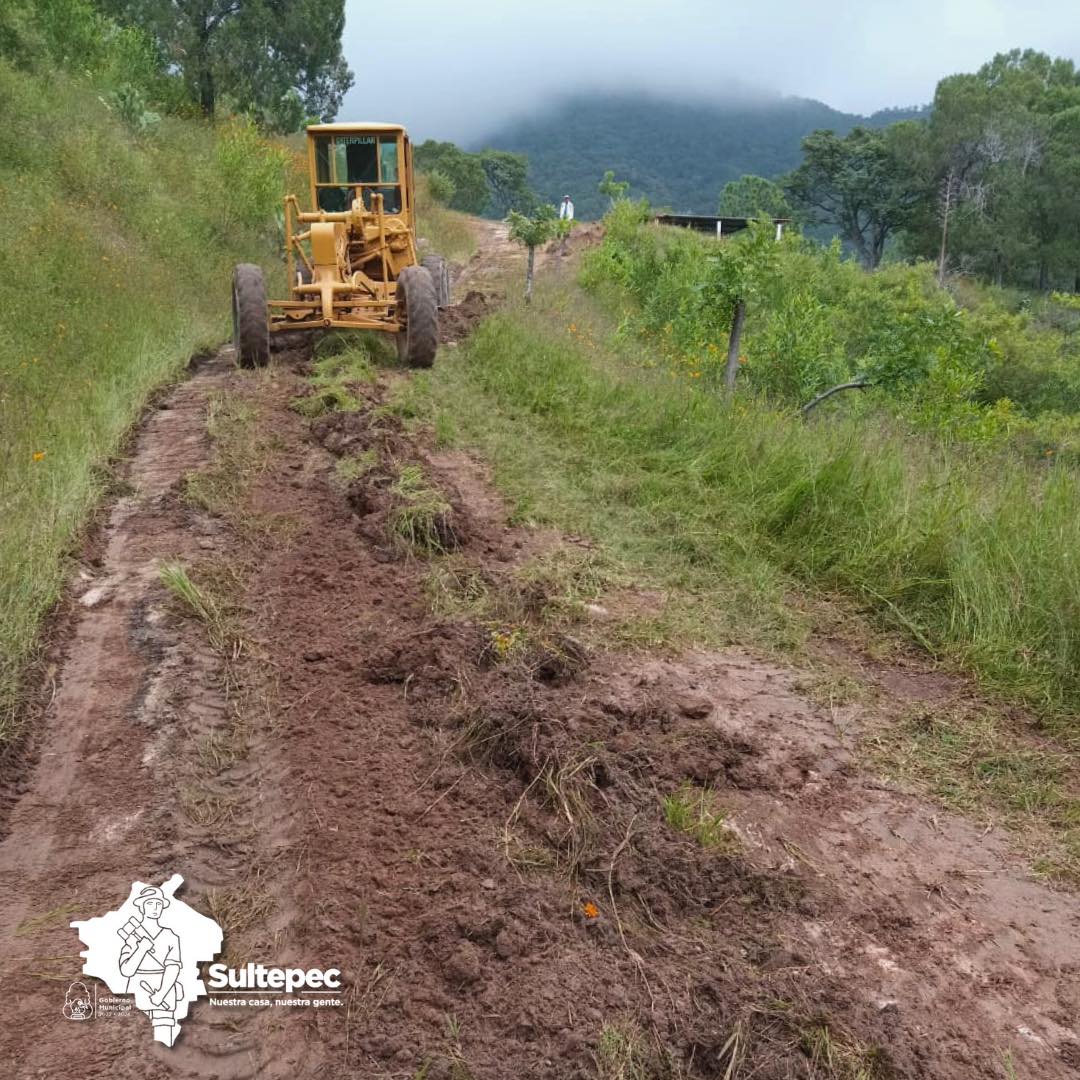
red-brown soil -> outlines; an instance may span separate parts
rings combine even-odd
[[[851,755],[842,714],[814,706],[796,690],[799,674],[739,653],[663,656],[604,649],[604,602],[553,620],[551,586],[519,572],[540,554],[589,552],[587,543],[513,526],[481,463],[406,432],[370,387],[361,411],[306,421],[287,406],[304,389],[302,356],[277,356],[268,374],[235,372],[225,350],[176,389],[146,423],[124,472],[131,491],[113,506],[58,618],[41,715],[0,849],[0,924],[4,1004],[0,1057],[12,1077],[363,1077],[498,1080],[502,1078],[1075,1077],[1080,1071],[1080,916],[1074,895],[1041,885],[1005,839],[874,778]],[[60,1016],[65,990],[81,965],[70,919],[115,908],[133,879],[158,880],[176,871],[186,876],[185,900],[225,924],[227,961],[342,968],[346,989],[342,1008],[221,1012],[200,1001],[172,1050],[151,1045],[142,1017],[72,1023]],[[219,517],[187,499],[185,478],[215,461],[205,422],[211,396],[225,392],[255,409],[262,457]],[[414,463],[448,504],[435,533],[444,555],[409,550],[393,532],[396,475]],[[173,558],[228,597],[232,634],[211,648],[203,625],[182,612],[158,580],[160,562]],[[467,568],[517,619],[434,614],[428,577],[435,567]],[[716,801],[729,823],[718,847],[705,847],[664,820],[663,799],[679,788]],[[345,483],[334,468],[338,458],[374,451],[365,475]],[[620,1033],[639,1032],[638,1070],[620,1056]]]
[[[441,344],[460,341],[466,338],[476,324],[498,306],[498,296],[475,289],[468,289],[463,298],[441,310],[439,322],[439,339]]]

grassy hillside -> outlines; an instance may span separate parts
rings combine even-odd
[[[575,340],[589,326],[587,312],[572,308],[567,317],[578,333],[551,334],[543,314],[494,318],[483,326],[459,362],[468,365],[464,388],[442,369],[432,376],[441,432],[479,440],[520,502],[518,513],[599,537],[648,580],[699,598],[691,639],[716,644],[792,645],[806,632],[806,622],[789,603],[789,582],[827,595],[832,589],[856,598],[863,607],[940,654],[973,667],[989,681],[1034,703],[1073,708],[1080,699],[1080,629],[1073,606],[1080,589],[1073,553],[1080,542],[1080,490],[1071,471],[1037,478],[1000,460],[945,456],[930,441],[912,441],[895,429],[871,429],[854,419],[814,429],[774,409],[735,404],[638,365],[597,366],[588,347]]]
[[[630,180],[633,195],[646,197],[656,206],[669,206],[679,212],[715,213],[719,191],[726,182],[747,173],[773,177],[794,168],[800,161],[800,140],[818,127],[845,133],[857,124],[881,125],[917,115],[919,110],[888,110],[868,118],[837,111],[818,101],[789,97],[758,103],[702,104],[667,101],[643,95],[576,95],[538,114],[508,124],[478,144],[528,154],[531,184],[546,201],[555,202],[566,192],[572,193],[579,217],[596,219],[607,210],[607,200],[595,190],[605,170],[612,169],[620,179]]]
[[[203,124],[166,117],[154,123],[128,111],[105,82],[51,70],[21,70],[0,58],[0,210],[9,227],[4,249],[6,271],[0,278],[0,310],[5,311],[5,332],[0,342],[0,694],[0,741],[12,719],[20,668],[33,650],[40,619],[58,595],[66,558],[79,529],[107,484],[109,460],[155,388],[179,373],[193,353],[228,336],[230,269],[240,259],[274,263],[273,213],[283,188],[288,154],[263,142],[249,125],[224,124],[215,131]]]
[[[523,513],[602,538],[643,579],[698,597],[694,640],[789,643],[805,632],[805,619],[789,604],[791,584],[821,596],[845,595],[866,613],[909,636],[936,656],[978,672],[987,683],[1052,712],[1071,711],[1080,703],[1080,629],[1074,605],[1080,588],[1075,552],[1080,545],[1080,475],[1068,461],[1034,448],[1047,417],[1012,404],[982,401],[990,368],[1009,354],[1015,371],[1026,352],[1049,349],[1047,329],[1020,322],[982,296],[983,310],[962,309],[917,266],[872,276],[808,247],[771,244],[775,275],[748,317],[739,393],[730,398],[718,380],[726,350],[723,297],[712,292],[726,265],[748,255],[680,231],[635,224],[629,214],[615,221],[584,275],[594,295],[552,283],[533,311],[498,316],[484,324],[458,359],[431,375],[438,429],[446,437],[476,439],[498,464]],[[810,423],[797,410],[818,383],[860,371],[871,372],[880,383],[864,396],[833,399]]]

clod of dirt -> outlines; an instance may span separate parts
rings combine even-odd
[[[463,300],[456,304],[450,305],[440,311],[439,324],[439,340],[441,344],[457,342],[467,338],[475,326],[501,303],[503,297],[492,293],[486,293],[476,290],[469,290]]]
[[[433,479],[424,465],[415,462],[415,439],[410,439],[396,416],[379,410],[382,395],[370,387],[358,410],[318,417],[311,425],[312,437],[335,457],[356,459],[362,454],[367,457],[362,475],[348,481],[345,494],[349,507],[360,521],[359,532],[379,548],[382,558],[393,558],[403,553],[442,554],[456,551],[468,541],[471,532],[464,499],[447,477]]]
[[[468,986],[480,980],[483,972],[483,968],[480,950],[472,943],[467,941],[460,944],[447,959],[443,965],[443,975],[449,983],[460,986]]]
[[[599,245],[603,239],[605,230],[603,225],[597,222],[580,225],[574,229],[565,237],[551,241],[544,250],[544,254],[549,257],[565,257],[579,254],[583,251]]]
[[[529,659],[529,665],[535,678],[548,682],[556,682],[571,678],[587,666],[588,656],[586,649],[581,643],[566,635],[559,635],[556,639],[543,642],[532,650]]]
[[[693,693],[683,693],[675,696],[672,703],[682,715],[694,719],[705,719],[713,710],[713,702],[706,696]]]
[[[108,585],[104,584],[90,589],[80,597],[79,602],[84,608],[94,608],[106,601],[110,596],[111,590]]]

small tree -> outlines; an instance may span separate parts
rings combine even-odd
[[[602,179],[598,186],[599,193],[609,197],[611,209],[615,206],[617,202],[627,197],[627,193],[630,185],[628,181],[617,181],[613,170],[606,170]]]
[[[921,125],[909,120],[881,130],[856,127],[843,138],[826,129],[813,132],[802,140],[803,162],[785,179],[785,190],[814,222],[834,225],[855,250],[866,269],[876,269],[882,259],[887,239],[910,222],[914,210],[926,194],[913,174],[912,161],[917,155],[917,144],[925,138]]]
[[[750,223],[749,228],[727,243],[712,261],[702,289],[704,296],[720,327],[727,323],[728,350],[724,376],[725,389],[730,392],[734,390],[738,371],[742,336],[748,302],[753,303],[763,296],[775,276],[778,264],[778,246],[769,221],[763,218]]]
[[[557,209],[552,204],[540,204],[531,216],[512,210],[505,220],[509,226],[509,236],[511,240],[521,243],[527,248],[527,265],[524,297],[527,304],[531,299],[535,262],[535,249],[554,238],[567,235],[573,223],[569,220],[559,218]]]

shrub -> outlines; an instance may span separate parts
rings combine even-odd
[[[733,297],[743,298],[747,308],[746,328],[740,347],[740,385],[785,408],[803,405],[826,388],[859,379],[877,388],[868,400],[911,426],[949,439],[975,442],[1000,441],[1021,428],[1024,414],[1049,406],[1080,407],[1080,367],[1063,330],[1048,330],[1049,310],[1012,312],[983,294],[977,306],[960,303],[936,284],[932,266],[894,264],[871,275],[841,256],[839,244],[824,248],[789,231],[780,243],[774,241],[771,227],[756,225],[725,241],[649,224],[645,204],[620,202],[608,216],[605,240],[585,261],[581,282],[589,288],[618,287],[631,302],[626,322],[658,348],[674,373],[708,382],[719,374],[727,349]],[[1056,326],[1069,326],[1069,306],[1058,300]],[[849,397],[843,407],[858,410]]]
[[[223,131],[217,143],[215,179],[225,226],[242,226],[248,228],[269,227],[285,194],[285,171],[290,159],[286,151],[264,139],[250,119],[234,119]]]
[[[438,170],[434,170],[427,174],[428,184],[431,197],[434,201],[445,207],[451,203],[456,192],[456,186],[453,180],[444,173]]]
[[[130,84],[124,84],[111,94],[111,103],[124,123],[134,132],[140,134],[150,131],[160,123],[161,118],[159,114],[148,109],[146,101],[142,93],[137,87]]]

